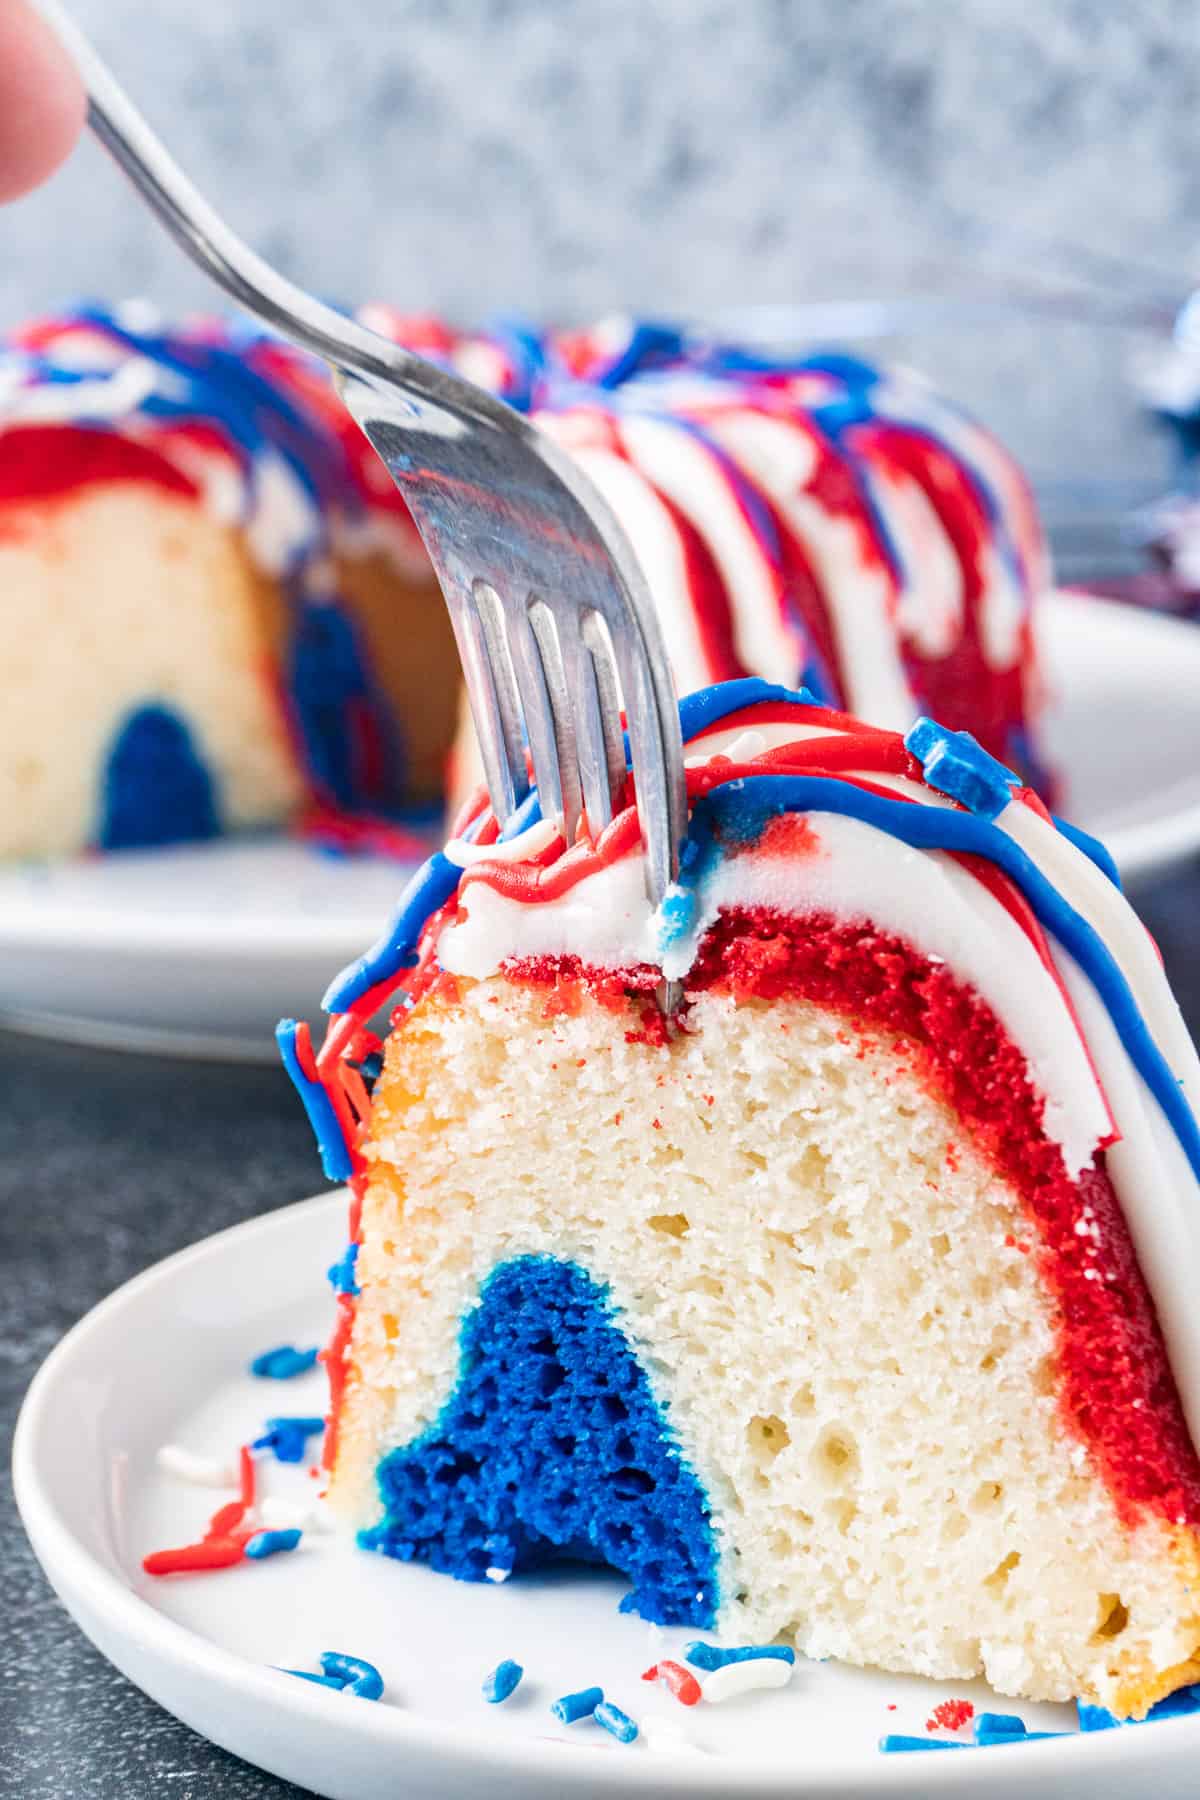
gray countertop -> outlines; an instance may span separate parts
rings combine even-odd
[[[247,1217],[302,1197],[321,1185],[307,1126],[286,1079],[272,1070],[106,1054],[0,1034],[0,1268],[0,1440],[7,1443],[20,1399],[37,1366],[65,1330],[109,1290],[178,1248]],[[19,1528],[7,1483],[0,1502],[0,1793],[38,1800],[268,1800],[300,1793],[209,1745],[134,1689],[85,1642],[50,1593]],[[1139,895],[1141,910],[1159,939],[1192,1031],[1200,1035],[1200,869],[1200,863]]]

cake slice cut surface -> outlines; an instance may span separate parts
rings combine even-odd
[[[624,809],[596,843],[567,847],[531,801],[502,838],[482,801],[414,881],[390,930],[329,992],[332,1026],[318,1056],[302,1026],[281,1028],[284,1052],[322,1141],[328,1173],[352,1182],[351,1251],[335,1272],[340,1324],[329,1350],[331,1499],[366,1548],[493,1583],[560,1556],[603,1562],[628,1578],[627,1606],[649,1618],[945,1680],[984,1674],[999,1691],[1044,1699],[1083,1698],[1131,1715],[1200,1674],[1199,1332],[1190,1301],[1200,1241],[1200,1070],[1150,939],[1122,897],[1099,846],[1056,825],[1033,795],[969,740],[924,722],[905,740],[760,682],[709,688],[682,703],[691,810],[680,880],[656,913],[645,900],[635,813]],[[664,973],[684,985],[681,1013],[663,1021],[653,996]]]

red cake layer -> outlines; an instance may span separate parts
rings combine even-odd
[[[805,999],[839,1014],[861,1030],[874,1026],[909,1040],[913,1067],[962,1120],[964,1129],[1024,1202],[1040,1275],[1056,1301],[1061,1404],[1070,1430],[1088,1446],[1127,1524],[1149,1511],[1169,1522],[1200,1527],[1200,1463],[1190,1440],[1155,1312],[1101,1152],[1092,1167],[1073,1180],[1042,1128],[1044,1101],[1030,1083],[1025,1060],[982,999],[943,965],[931,963],[900,940],[865,925],[843,925],[827,914],[790,921],[763,908],[726,913],[705,938],[685,984],[690,995],[708,988],[761,999]],[[508,978],[555,989],[554,1005],[569,1007],[584,986],[600,1001],[618,1005],[623,988],[647,1012],[655,971],[587,971],[577,959],[544,957],[505,965]],[[1075,1228],[1086,1208],[1097,1229],[1081,1236]],[[644,1024],[633,1036],[654,1040]]]

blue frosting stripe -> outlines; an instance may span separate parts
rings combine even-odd
[[[399,906],[385,932],[367,952],[337,976],[321,1001],[324,1010],[331,1013],[344,1012],[381,980],[414,964],[421,933],[428,918],[450,899],[456,891],[462,871],[438,851],[413,874],[405,888]]]
[[[370,949],[336,977],[323,998],[322,1009],[330,1013],[344,1012],[379,982],[415,964],[421,934],[429,918],[455,894],[463,871],[437,851],[411,876],[388,928]],[[535,789],[530,793],[500,833],[500,842],[513,838],[541,819],[540,801]],[[467,840],[474,835],[481,821],[475,821]]]
[[[685,744],[708,731],[723,719],[750,706],[768,702],[798,705],[815,704],[807,692],[768,682],[758,677],[745,677],[713,685],[695,692],[681,699],[679,705],[682,736]]]
[[[295,1020],[282,1020],[276,1029],[276,1039],[285,1068],[300,1096],[316,1138],[324,1172],[331,1181],[340,1182],[348,1180],[353,1172],[353,1164],[335,1111],[323,1087],[305,1073],[297,1051],[297,1039],[300,1027]]]
[[[1120,873],[1115,862],[1107,848],[1101,841],[1085,831],[1058,816],[1053,814],[1053,822],[1059,832],[1092,861],[1119,891],[1123,891]]]
[[[1196,1175],[1200,1179],[1200,1128],[1169,1065],[1153,1040],[1121,970],[1097,932],[1069,904],[1015,841],[993,824],[971,814],[892,800],[828,777],[757,776],[711,789],[694,807],[692,826],[719,841],[754,842],[771,819],[787,812],[825,812],[854,817],[918,849],[959,851],[983,856],[1016,881],[1040,922],[1067,948],[1096,987],[1131,1058],[1170,1123]]]
[[[607,1290],[575,1263],[529,1254],[496,1265],[461,1324],[459,1373],[453,1392],[428,1431],[384,1457],[376,1471],[384,1517],[359,1539],[366,1547],[475,1582],[527,1569],[554,1557],[603,1563],[625,1573],[633,1584],[621,1607],[662,1623],[711,1627],[717,1610],[717,1556],[705,1489],[679,1449],[645,1373],[613,1310]]]

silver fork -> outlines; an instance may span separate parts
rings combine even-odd
[[[610,821],[627,773],[620,709],[624,701],[649,900],[657,906],[675,875],[688,816],[679,718],[661,626],[633,549],[605,501],[563,451],[497,398],[350,321],[283,278],[237,237],[191,184],[57,0],[40,0],[41,9],[77,62],[89,94],[89,124],[176,241],[237,303],[305,349],[330,362],[343,401],[384,462],[414,517],[451,613],[492,804],[503,826],[529,794],[525,745],[528,741],[543,816],[559,822],[570,845],[583,818],[592,837]],[[670,1012],[680,999],[674,984],[663,984],[659,1002]]]

